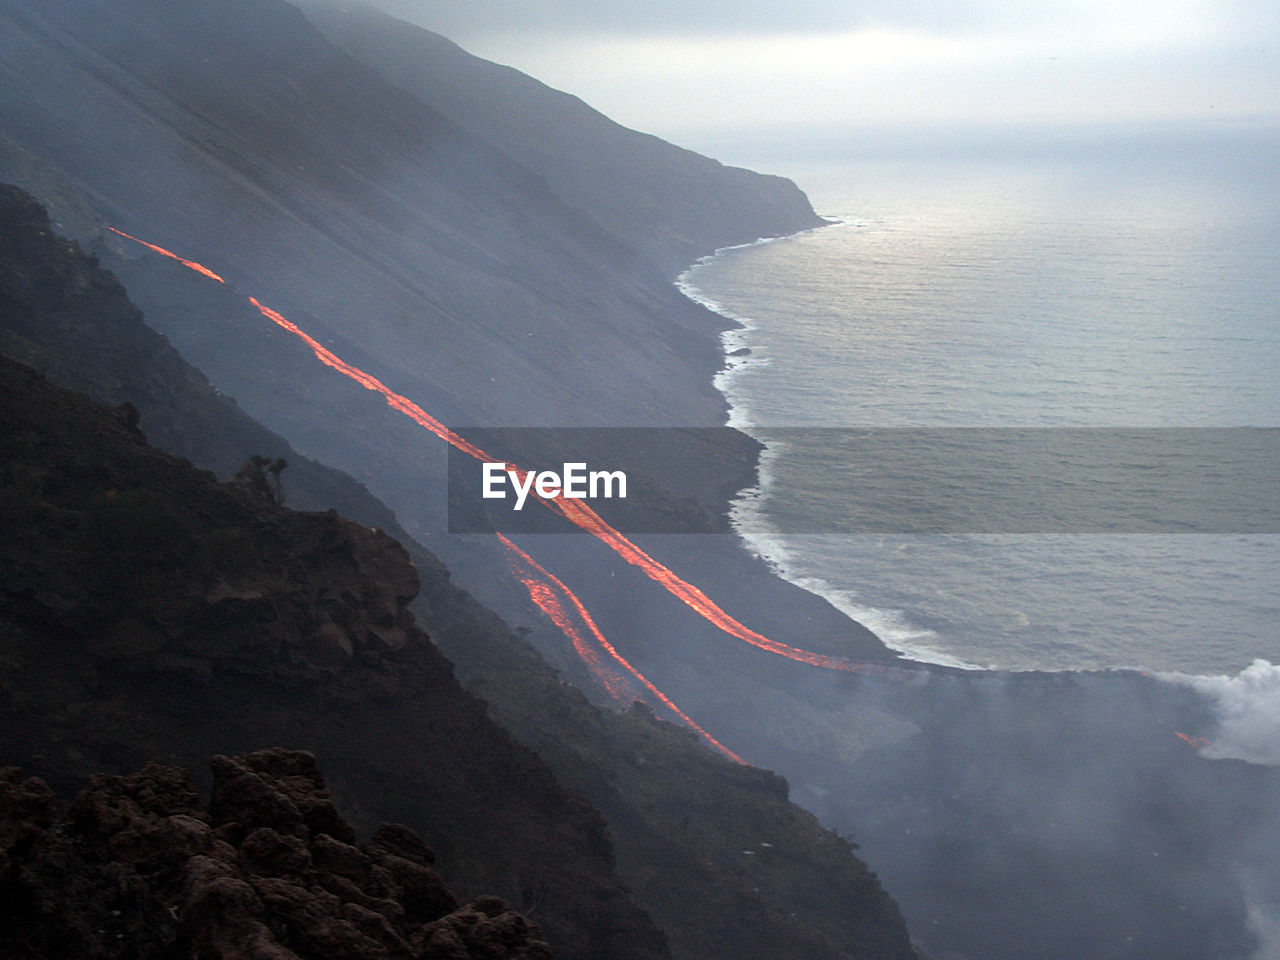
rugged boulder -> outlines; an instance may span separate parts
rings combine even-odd
[[[213,758],[213,801],[205,807],[185,770],[155,762],[127,776],[96,775],[67,808],[59,812],[53,792],[41,781],[8,767],[0,775],[0,951],[12,956],[98,958],[168,957],[355,960],[393,958],[435,960],[549,960],[551,953],[537,926],[496,898],[485,895],[462,907],[434,868],[435,856],[417,835],[401,825],[384,824],[358,847],[354,829],[336,810],[313,754],[274,748],[234,758]]]

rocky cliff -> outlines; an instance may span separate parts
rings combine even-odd
[[[448,664],[419,631],[407,609],[419,580],[403,549],[386,535],[327,513],[292,513],[147,446],[127,414],[116,415],[45,383],[31,371],[6,360],[0,368],[4,508],[0,521],[0,624],[4,669],[0,676],[0,755],[67,793],[95,771],[126,773],[158,755],[194,769],[208,755],[240,753],[283,742],[324,757],[334,788],[359,828],[392,819],[420,831],[464,897],[492,892],[535,912],[558,954],[567,957],[661,957],[667,953],[661,935],[615,879],[603,820],[581,800],[564,792],[532,752],[517,745],[489,719],[482,703],[459,689]]]
[[[275,748],[237,757],[213,757],[211,802],[204,804],[184,769],[155,763],[125,776],[96,775],[64,810],[47,784],[12,767],[0,771],[0,951],[12,957],[141,958],[175,957],[346,960],[550,960],[551,952],[536,926],[495,897],[482,897],[462,906],[434,868],[435,855],[415,833],[397,824],[382,824],[358,847],[356,832],[335,807],[313,755]]]

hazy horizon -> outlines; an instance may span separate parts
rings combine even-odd
[[[1015,8],[989,2],[965,2],[940,10],[924,4],[867,2],[855,9],[827,0],[798,9],[767,3],[598,6],[563,2],[550,9],[498,0],[461,6],[433,0],[373,0],[385,11],[448,37],[478,56],[514,67],[585,101],[620,123],[705,152],[743,155],[787,144],[824,143],[852,135],[880,137],[903,131],[917,142],[947,141],[957,129],[1003,131],[1020,137],[1059,127],[1103,130],[1123,125],[1166,127],[1210,122],[1259,127],[1280,122],[1280,8],[1252,0],[1228,2],[1031,4]]]

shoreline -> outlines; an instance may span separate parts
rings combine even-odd
[[[690,264],[672,283],[685,298],[734,324],[720,333],[722,365],[712,379],[712,385],[723,398],[728,412],[726,426],[748,435],[763,447],[755,472],[755,485],[742,487],[726,506],[730,526],[745,550],[780,579],[828,603],[857,626],[871,633],[889,653],[908,663],[922,667],[971,672],[1019,673],[1044,671],[1020,671],[973,663],[929,647],[928,639],[936,634],[926,628],[913,628],[904,622],[908,612],[867,606],[820,577],[808,575],[789,568],[794,562],[791,551],[771,528],[759,503],[770,483],[769,458],[781,455],[776,443],[772,445],[751,432],[756,425],[746,404],[731,394],[731,384],[737,372],[749,367],[770,365],[772,359],[757,357],[748,335],[759,329],[752,318],[736,313],[700,291],[694,281],[694,272],[725,253],[795,239],[829,227],[853,225],[855,221],[824,216],[825,224],[789,234],[759,238],[750,242],[722,247]]]
[[[699,287],[700,269],[726,253],[811,233],[807,231],[722,248],[690,265],[675,282],[678,290],[686,297],[734,325],[721,335],[722,365],[712,380],[729,410],[729,424],[765,445],[757,471],[757,485],[743,489],[730,505],[730,523],[748,551],[764,559],[776,575],[824,599],[859,624],[869,628],[886,647],[906,660],[970,670],[1079,672],[1085,670],[1133,670],[1207,677],[1235,677],[1243,673],[1258,656],[1268,659],[1266,646],[1238,657],[1163,656],[1141,637],[1160,638],[1162,621],[1133,625],[1138,641],[1130,647],[1106,632],[1072,633],[1077,621],[1062,613],[1059,593],[1049,592],[1042,617],[1049,626],[1048,637],[1065,637],[1067,644],[1036,657],[1034,648],[1024,656],[1004,642],[985,645],[982,632],[1001,610],[1001,593],[991,593],[989,606],[973,611],[984,616],[960,620],[948,630],[945,613],[931,619],[926,612],[935,608],[927,604],[913,617],[910,606],[896,606],[897,590],[882,590],[888,603],[863,600],[863,585],[830,564],[839,562],[839,548],[819,547],[816,557],[806,554],[807,546],[778,535],[768,520],[766,508],[770,501],[771,463],[784,455],[758,422],[749,391],[742,390],[740,377],[747,372],[767,379],[768,373],[757,369],[775,363],[768,346],[752,342],[760,330],[771,330],[777,324],[760,323],[747,314],[754,300],[740,300],[732,283],[723,288],[724,296],[739,309],[730,309]],[[748,254],[746,260],[728,261],[728,277],[736,276],[734,263],[790,263],[810,247],[773,254]],[[985,581],[975,583],[980,601],[999,584]],[[1038,555],[1033,544],[1015,550],[1015,557]],[[946,558],[927,545],[926,557],[941,562]],[[975,546],[981,557],[1000,548]],[[988,652],[989,659],[972,658],[969,651]],[[1131,621],[1143,608],[1125,612]],[[745,386],[759,387],[759,382],[751,378]],[[769,390],[757,390],[758,395],[769,398]],[[1024,605],[1035,599],[1018,595]],[[953,643],[942,642],[949,634]]]

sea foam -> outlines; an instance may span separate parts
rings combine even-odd
[[[834,607],[874,633],[888,647],[909,660],[968,670],[989,669],[940,652],[936,644],[938,637],[934,631],[911,625],[904,612],[867,606],[849,591],[837,589],[824,579],[804,574],[787,538],[772,527],[764,505],[773,475],[772,465],[785,452],[785,444],[775,438],[766,443],[757,468],[758,485],[742,490],[730,505],[730,523],[747,548],[766,562],[777,575],[797,586],[829,601]],[[734,389],[736,379],[746,369],[771,365],[771,360],[750,337],[759,328],[752,318],[739,314],[704,294],[694,283],[697,270],[726,251],[771,243],[788,237],[771,237],[720,249],[698,260],[676,278],[675,285],[684,296],[739,326],[721,332],[721,342],[726,364],[713,380],[714,387],[725,397],[729,408],[727,426],[748,433],[759,426],[739,391]],[[855,225],[855,221],[831,220],[831,226]]]
[[[729,517],[734,530],[748,549],[765,561],[777,575],[799,587],[825,599],[836,608],[871,631],[892,650],[910,660],[961,669],[987,669],[981,665],[968,662],[941,652],[938,648],[939,637],[934,631],[912,625],[904,612],[867,606],[851,591],[838,589],[824,579],[805,573],[799,553],[803,551],[803,535],[787,536],[780,533],[769,518],[766,505],[769,490],[774,482],[774,463],[790,454],[786,442],[770,436],[760,457],[757,470],[758,485],[740,491],[730,505]]]

